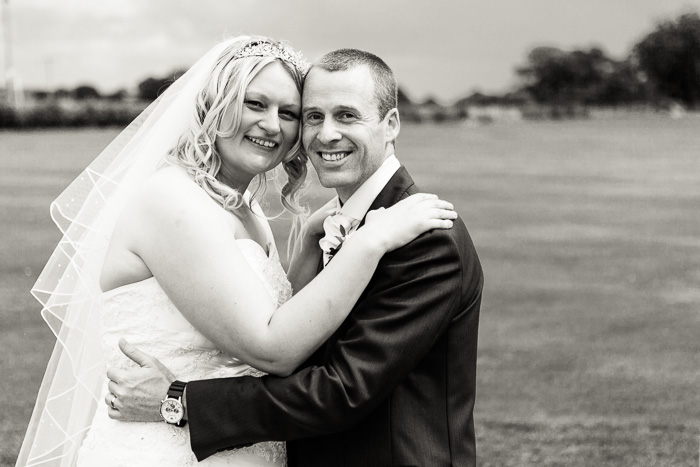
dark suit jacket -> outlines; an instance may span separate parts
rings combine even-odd
[[[186,390],[192,449],[200,460],[222,450],[267,440],[286,440],[290,466],[310,467],[361,466],[475,466],[475,442],[473,418],[475,391],[477,333],[483,278],[481,266],[468,233],[461,220],[457,220],[452,229],[428,232],[407,245],[384,256],[366,289],[343,325],[305,365],[289,377],[231,378],[190,382]],[[388,207],[418,190],[405,169],[401,167],[378,196],[371,208]]]

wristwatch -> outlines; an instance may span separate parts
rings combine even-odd
[[[183,393],[187,383],[176,380],[170,386],[165,399],[161,401],[160,412],[160,416],[168,423],[182,428],[186,423],[186,420],[183,420],[184,414],[184,409],[182,401]]]

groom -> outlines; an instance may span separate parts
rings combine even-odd
[[[428,232],[404,247],[386,254],[344,325],[291,377],[243,377],[189,382],[184,393],[192,449],[200,461],[218,451],[270,440],[286,440],[290,466],[475,466],[474,406],[478,323],[483,279],[480,263],[464,224],[456,219],[453,229]],[[408,195],[420,191],[393,154],[400,127],[397,105],[397,85],[393,73],[381,59],[366,52],[345,48],[328,54],[311,67],[304,84],[302,141],[323,186],[335,188],[346,214],[361,220],[368,210],[391,206]],[[130,403],[131,390],[125,388],[120,400],[125,409]],[[149,365],[137,351],[130,356],[142,365]],[[153,394],[155,405],[166,394]],[[159,377],[157,365],[153,365],[154,381]]]

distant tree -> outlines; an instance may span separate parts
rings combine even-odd
[[[161,78],[156,78],[150,77],[138,84],[138,97],[143,100],[152,101],[156,99],[161,94],[177,79],[184,74],[184,70],[177,70]]]
[[[603,53],[598,49],[593,49],[589,52],[575,51],[570,53],[554,47],[539,47],[532,50],[528,55],[527,64],[517,70],[518,75],[525,80],[525,88],[537,102],[548,103],[557,103],[579,101],[584,90],[590,87],[600,80],[599,69],[602,65]]]
[[[505,105],[518,106],[522,106],[526,104],[531,100],[528,94],[522,90],[515,90],[517,91],[508,92],[501,96],[499,96],[499,100],[500,104]]]
[[[35,99],[39,101],[43,101],[49,98],[49,94],[47,91],[39,90],[38,91],[34,91],[30,92],[30,95]]]
[[[643,38],[633,49],[633,57],[656,91],[664,96],[681,102],[690,107],[700,107],[700,16],[696,13],[688,13],[680,16],[674,21],[666,21],[659,24],[655,30]]]
[[[127,95],[127,91],[123,89],[121,89],[105,96],[107,99],[115,101],[119,101],[125,99]]]
[[[149,77],[138,84],[138,97],[143,100],[152,101],[156,99],[172,82],[166,79]]]
[[[54,92],[54,96],[57,98],[67,98],[71,96],[71,92],[65,89],[58,89]]]
[[[646,102],[652,97],[652,93],[647,82],[640,76],[640,72],[629,59],[617,62],[613,62],[613,68],[610,74],[607,75],[605,80],[596,95],[592,96],[591,103],[616,106],[621,105]]]
[[[456,101],[454,105],[461,108],[461,107],[474,106],[480,107],[493,105],[497,105],[501,103],[501,98],[496,95],[488,95],[483,93],[479,91],[475,91],[470,95],[460,99]]]
[[[600,49],[595,47],[585,50],[576,50],[568,52],[552,47],[539,47],[532,50],[528,56],[527,64],[515,70],[524,82],[522,90],[527,92],[536,102],[567,106],[574,104],[590,104],[611,105],[641,99],[643,85],[628,61],[617,61],[610,58]]]
[[[82,85],[75,88],[72,92],[73,97],[78,100],[92,99],[101,97],[100,93],[93,87],[88,85]]]

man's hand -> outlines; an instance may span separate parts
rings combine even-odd
[[[161,402],[166,395],[170,385],[176,378],[159,360],[141,351],[123,339],[119,339],[119,348],[126,356],[138,364],[140,368],[124,370],[111,368],[107,370],[109,392],[105,398],[110,418],[123,421],[139,421],[143,422],[162,421],[159,414]]]

